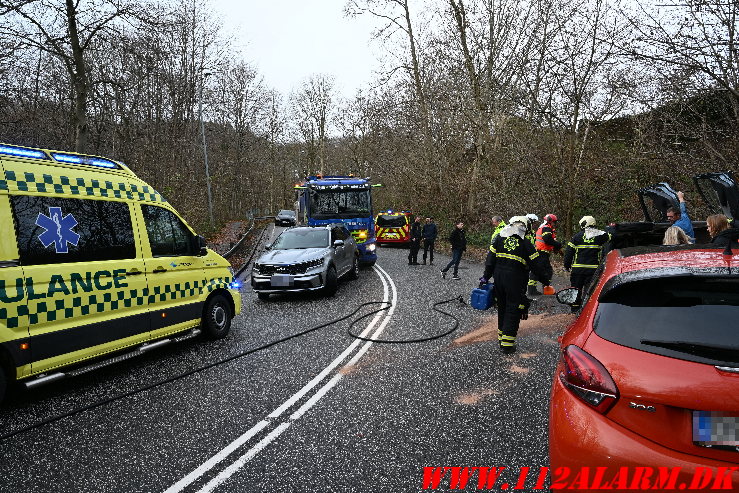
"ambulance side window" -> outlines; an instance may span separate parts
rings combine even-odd
[[[153,256],[171,256],[192,255],[191,247],[192,243],[192,236],[189,230],[180,220],[177,216],[170,211],[160,207],[146,205],[142,205],[142,210],[144,217],[148,236]]]
[[[29,196],[19,195],[10,197],[15,220],[16,234],[21,265],[35,265],[129,259],[135,258],[136,254],[135,244],[129,207],[127,203],[102,200],[76,199],[45,196]]]

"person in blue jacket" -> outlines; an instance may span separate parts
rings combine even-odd
[[[672,207],[668,208],[666,212],[667,218],[674,226],[678,226],[687,234],[690,239],[691,243],[695,243],[695,234],[693,229],[692,222],[687,212],[686,205],[683,192],[678,190],[677,194],[679,202],[679,211]]]

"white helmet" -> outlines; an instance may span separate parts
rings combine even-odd
[[[580,219],[579,224],[581,228],[592,227],[594,227],[596,224],[595,218],[592,216],[585,216]]]
[[[538,216],[536,214],[530,213],[525,216],[532,222],[538,222],[539,220]]]
[[[517,222],[520,223],[525,226],[528,222],[528,218],[525,216],[514,216],[509,219],[508,224],[511,225]]]

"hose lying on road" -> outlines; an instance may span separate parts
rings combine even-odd
[[[37,423],[0,435],[0,442],[4,440],[58,421],[63,419],[113,402],[181,379],[206,370],[272,347],[295,338],[299,337],[348,319],[352,317],[365,307],[382,304],[386,305],[371,311],[352,321],[348,329],[348,334],[355,338],[365,341],[384,343],[414,343],[428,341],[443,337],[455,331],[459,325],[459,319],[455,316],[436,307],[440,305],[454,301],[464,302],[461,296],[434,303],[433,310],[453,318],[455,323],[452,328],[440,334],[425,338],[404,340],[386,340],[365,338],[352,333],[351,329],[356,323],[365,318],[380,312],[389,310],[393,303],[386,301],[371,301],[360,304],[351,312],[343,316],[271,342],[259,347],[247,350],[217,361],[142,387],[99,400],[91,404],[68,411],[42,420]]]

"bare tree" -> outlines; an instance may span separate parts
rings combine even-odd
[[[312,167],[318,167],[320,174],[324,175],[325,159],[325,149],[332,102],[333,80],[329,75],[314,75],[304,82],[303,86],[292,95],[291,101],[296,124],[300,134],[306,145],[309,160]]]
[[[89,51],[98,48],[95,44],[100,38],[113,36],[119,29],[118,23],[138,16],[145,10],[140,3],[127,0],[89,0],[85,2],[72,0],[66,0],[62,3],[46,2],[39,0],[0,0],[0,12],[2,19],[0,26],[0,38],[21,40],[26,46],[30,46],[46,51],[62,62],[68,74],[74,101],[72,115],[75,128],[75,150],[82,152],[86,150],[89,131],[88,126],[88,98],[91,85],[87,57]]]

